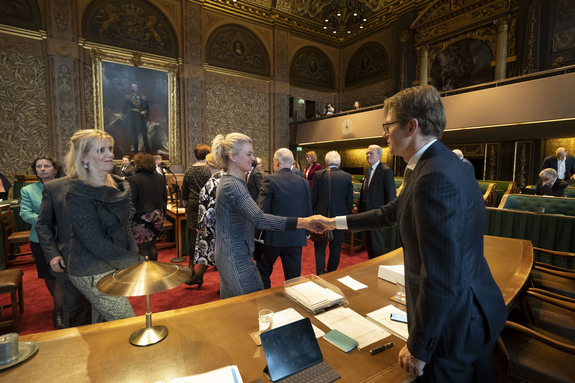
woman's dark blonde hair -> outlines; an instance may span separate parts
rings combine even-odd
[[[310,156],[313,163],[316,163],[317,161],[317,155],[315,151],[308,151],[307,153],[306,151],[306,156]]]
[[[84,164],[83,160],[87,153],[94,148],[101,148],[103,140],[108,140],[113,148],[114,142],[113,137],[109,134],[102,130],[87,129],[85,130],[80,130],[74,133],[70,140],[70,146],[69,151],[66,156],[65,161],[67,168],[67,173],[70,177],[75,178],[87,179],[90,169],[88,168],[84,168]]]
[[[235,132],[225,136],[220,134],[215,137],[212,142],[212,152],[215,156],[215,160],[222,169],[227,170],[229,163],[229,154],[237,155],[240,151],[244,143],[252,144],[252,141],[250,137],[241,133]]]
[[[138,152],[133,159],[136,170],[143,170],[154,173],[156,169],[155,159],[154,156],[148,153],[144,152]]]

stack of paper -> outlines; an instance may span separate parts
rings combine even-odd
[[[378,277],[394,284],[399,281],[401,284],[405,285],[404,269],[404,265],[380,265],[378,272]]]
[[[171,383],[211,383],[215,382],[228,383],[242,383],[243,381],[240,374],[237,365],[232,365],[234,366],[229,366],[201,374],[186,377],[172,378]]]
[[[358,349],[362,348],[390,336],[391,335],[376,324],[349,308],[340,307],[315,316],[319,320],[331,329],[335,329],[358,342]]]
[[[393,321],[390,319],[391,313],[401,314],[405,315],[406,313],[392,305],[387,306],[367,314],[367,316],[383,326],[386,330],[403,339],[403,340],[407,340],[408,336],[408,325],[404,323]]]
[[[344,300],[343,296],[327,288],[325,288],[312,281],[306,282],[286,287],[285,292],[288,296],[300,304],[314,313],[318,312],[326,308],[339,304]]]

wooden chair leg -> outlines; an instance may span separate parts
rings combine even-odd
[[[23,284],[22,281],[18,287],[18,299],[19,313],[22,314],[24,313],[24,305],[23,288]]]
[[[16,291],[11,291],[11,296],[12,320],[14,332],[18,333],[20,325],[18,304],[17,297],[17,291],[15,290]]]

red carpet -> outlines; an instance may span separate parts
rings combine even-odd
[[[43,281],[37,278],[37,273],[34,263],[18,267],[24,270],[23,280],[25,309],[21,319],[20,335],[54,330],[52,323],[52,299]],[[197,286],[189,287],[183,284],[170,290],[150,296],[151,311],[156,312],[186,307],[217,300],[219,296],[216,292],[219,288],[219,275],[211,266],[204,276],[204,282],[201,290],[197,290]],[[342,250],[339,269],[364,261],[368,259],[366,252],[357,250],[351,255],[349,246],[344,245]],[[302,264],[302,275],[315,274],[315,263],[313,243],[309,242],[307,247],[303,247]],[[283,285],[284,280],[281,260],[277,259],[271,279],[272,287]],[[137,315],[145,315],[145,297],[130,297],[130,301]],[[159,251],[159,261],[168,262],[175,256],[175,247]],[[1,294],[0,299],[0,304],[6,304],[10,302],[10,294]],[[8,307],[0,316],[0,321],[10,318],[11,311]],[[11,327],[0,328],[0,334],[12,332]],[[187,265],[187,261],[183,264]]]

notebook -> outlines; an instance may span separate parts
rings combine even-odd
[[[318,382],[330,383],[340,378],[339,374],[323,361],[323,357],[309,318],[305,318],[262,333],[260,337],[267,364],[266,370],[272,382],[309,382],[316,378]]]

